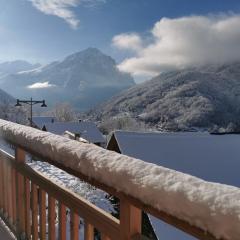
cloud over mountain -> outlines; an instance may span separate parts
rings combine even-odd
[[[75,14],[72,9],[80,5],[80,4],[84,4],[90,6],[94,6],[98,3],[103,3],[107,0],[29,0],[35,8],[47,15],[53,15],[63,19],[75,30],[78,26],[80,21],[79,20]]]
[[[154,25],[150,32],[150,41],[148,36],[146,38],[135,33],[123,34],[118,35],[113,38],[113,45],[123,50],[130,50],[134,52],[134,56],[126,59],[118,66],[120,70],[131,73],[134,75],[142,75],[153,76],[158,74],[163,71],[174,69],[179,69],[191,66],[205,64],[218,64],[236,61],[240,59],[240,15],[234,14],[223,14],[219,15],[199,16],[191,16],[172,19],[168,18],[163,18]]]
[[[27,87],[27,88],[32,89],[41,89],[53,87],[56,85],[52,84],[48,84],[50,83],[47,81],[45,82],[39,82],[32,84],[28,86]]]

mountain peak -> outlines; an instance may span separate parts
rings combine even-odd
[[[69,61],[73,60],[75,61],[77,59],[86,59],[84,60],[91,58],[107,58],[112,60],[113,62],[114,60],[112,58],[102,53],[99,49],[91,47],[89,48],[88,48],[84,50],[74,53],[71,55],[65,58],[65,60]]]
[[[82,51],[82,53],[86,53],[97,54],[103,54],[100,50],[94,47],[90,47]]]
[[[67,57],[62,61],[49,64],[39,69],[18,74],[5,76],[1,79],[1,86],[12,94],[19,96],[28,96],[30,95],[36,98],[43,98],[48,99],[48,102],[59,102],[59,99],[70,102],[78,107],[87,108],[106,99],[116,93],[134,85],[134,81],[130,75],[120,72],[117,68],[114,59],[106,55],[96,48],[89,48],[79,52],[78,52]],[[42,89],[29,89],[28,86],[38,83],[45,83],[47,82],[49,86],[55,86]]]

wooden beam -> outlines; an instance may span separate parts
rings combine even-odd
[[[31,239],[31,218],[32,220],[31,213],[31,209],[30,198],[31,200],[30,193],[30,182],[28,178],[26,177],[24,178],[25,186],[25,199],[24,197],[25,203],[25,217],[26,215],[25,222],[25,231],[27,239]]]
[[[42,240],[46,240],[46,192],[44,190],[40,189],[39,192],[39,217],[40,233],[40,239]]]
[[[101,236],[101,240],[110,240],[110,239],[106,234],[102,233]]]
[[[3,164],[2,155],[0,158],[0,194],[1,192],[0,197],[0,210],[3,210],[4,200],[4,194],[3,190],[4,192],[3,179]]]
[[[70,239],[73,240],[78,240],[79,238],[79,225],[80,221],[79,216],[75,213],[73,212],[75,211],[70,210]]]
[[[84,223],[84,240],[94,240],[94,227],[86,221]]]
[[[56,235],[55,224],[56,216],[55,207],[56,201],[53,197],[48,194],[48,239],[50,240],[54,240],[56,239]]]
[[[60,202],[58,204],[59,215],[58,213],[59,226],[58,231],[59,229],[58,235],[58,239],[61,240],[66,240],[66,221],[67,223],[66,218],[66,206],[64,205]]]
[[[16,197],[17,221],[17,231],[19,238],[23,238],[21,237],[25,236],[25,204],[23,200],[25,198],[24,191],[24,178],[22,174],[18,172],[17,171],[16,180],[16,186],[17,192]],[[25,160],[25,151],[22,149],[18,147],[17,147],[15,151],[15,155],[16,163],[17,163],[24,166]]]
[[[33,183],[31,183],[31,200],[32,216],[32,240],[38,240],[38,190],[37,186]]]
[[[13,214],[13,225],[16,226],[17,219],[16,216],[16,172],[11,163],[11,167],[12,183],[12,198]]]
[[[131,240],[132,238],[133,237],[138,234],[141,234],[142,213],[142,210],[138,208],[137,208],[129,203],[126,198],[122,198],[121,200],[120,198],[120,234],[121,240]]]

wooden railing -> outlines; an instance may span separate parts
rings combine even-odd
[[[118,239],[115,237],[120,235],[120,222],[109,214],[82,198],[78,195],[55,183],[46,176],[33,169],[25,163],[26,157],[25,151],[20,148],[16,148],[15,158],[2,150],[0,150],[0,202],[1,216],[15,235],[20,239],[62,239],[66,239],[67,233],[67,208],[70,212],[70,240],[79,239],[80,216],[84,221],[84,239],[87,240],[93,239],[95,227],[101,234],[101,239]]]
[[[75,240],[79,239],[81,228],[84,227],[84,240],[94,240],[95,228],[100,234],[101,240],[119,240],[144,239],[141,233],[142,225],[142,211],[149,213],[179,229],[199,239],[208,240],[217,240],[214,236],[206,230],[190,224],[186,221],[159,210],[152,206],[145,203],[141,200],[125,193],[96,179],[92,178],[49,157],[43,155],[44,151],[38,152],[33,145],[29,146],[19,143],[19,140],[14,140],[14,131],[6,132],[7,136],[2,132],[3,138],[9,141],[15,149],[15,155],[13,156],[0,149],[0,210],[1,217],[18,239],[48,239],[52,240],[58,239],[62,240],[67,239],[67,229],[70,228],[70,239]],[[49,178],[38,171],[30,167],[26,162],[26,156],[28,153],[61,169],[117,197],[120,199],[120,219],[117,219],[66,188],[55,183]],[[27,135],[25,141],[30,141]]]

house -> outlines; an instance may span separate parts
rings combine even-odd
[[[61,122],[45,123],[42,128],[42,130],[50,132],[59,135],[64,135],[68,132],[68,135],[72,133],[73,134],[78,138],[84,139],[91,143],[93,143],[100,146],[105,146],[105,140],[102,134],[97,127],[93,122],[85,121],[81,121],[79,122]]]
[[[40,129],[42,129],[44,125],[44,124],[48,123],[52,123],[56,122],[56,118],[52,116],[34,116],[33,118],[32,116],[32,121],[33,127]]]
[[[240,134],[218,135],[212,135],[208,133],[195,132],[163,133],[149,132],[151,133],[143,133],[120,131],[115,131],[108,142],[107,149],[111,150],[155,164],[193,175],[208,181],[221,183],[239,187],[240,185],[239,171],[240,141]],[[151,221],[154,229],[157,235],[164,239],[174,239],[183,240],[196,239],[182,233],[166,224],[160,222],[160,221],[149,215]]]

